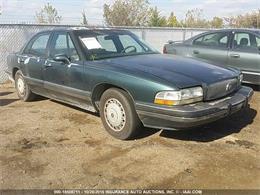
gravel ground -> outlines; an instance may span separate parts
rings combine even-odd
[[[37,101],[26,103],[18,99],[12,84],[8,83],[0,85],[0,189],[47,189],[68,188],[104,189],[133,188],[145,189],[179,188],[224,189],[260,189],[260,157],[259,153],[260,135],[260,92],[256,89],[251,103],[251,107],[230,117],[199,128],[183,131],[169,131],[146,129],[140,129],[140,135],[136,140],[128,141],[117,140],[108,135],[102,125],[100,118],[96,115],[77,108],[40,97]]]

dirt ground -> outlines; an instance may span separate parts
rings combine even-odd
[[[140,130],[141,134],[136,140],[128,141],[122,141],[114,139],[105,131],[98,116],[80,109],[47,99],[41,98],[33,102],[25,103],[19,100],[12,85],[9,83],[0,85],[0,189],[58,189],[63,188],[108,189],[131,188],[138,189],[188,188],[203,189],[260,189],[260,113],[260,91],[255,90],[250,109],[237,113],[230,117],[202,127],[184,131],[167,131],[147,129]]]

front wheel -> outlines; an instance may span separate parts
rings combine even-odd
[[[23,76],[22,72],[19,70],[18,70],[15,75],[15,87],[19,98],[24,101],[27,102],[25,101],[30,101],[34,99],[36,95],[31,91]]]
[[[141,126],[141,123],[136,112],[133,102],[131,98],[128,93],[120,89],[112,88],[105,91],[102,96],[100,102],[100,113],[102,122],[107,132],[117,139],[126,140],[134,137]]]

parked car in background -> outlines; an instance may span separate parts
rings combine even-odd
[[[237,68],[241,70],[244,75],[244,79],[243,82],[255,84],[260,85],[260,30],[236,29],[226,29],[222,30],[218,30],[206,32],[193,37],[185,41],[181,42],[174,42],[170,41],[164,45],[163,52],[168,54],[172,54],[200,59],[207,62],[217,65]]]
[[[121,30],[97,29],[70,29],[47,31],[39,33],[30,40],[20,52],[8,55],[8,76],[13,80],[19,97],[25,101],[30,101],[38,94],[91,111],[100,113],[101,119],[106,130],[113,136],[119,139],[129,139],[138,132],[142,126],[167,129],[180,129],[205,124],[227,116],[236,112],[247,106],[253,92],[251,88],[241,86],[242,76],[240,71],[220,67],[194,60],[180,57],[174,58],[161,54],[150,47],[129,31]]]

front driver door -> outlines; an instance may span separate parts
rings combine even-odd
[[[251,33],[247,32],[237,32],[233,34],[233,39],[232,48],[228,54],[228,65],[239,69],[243,72],[244,76],[244,82],[248,82],[258,84],[260,84],[260,49],[259,51],[260,45],[260,38]]]
[[[66,33],[60,33],[56,32],[53,36],[51,42],[49,56],[47,60],[45,62],[43,67],[44,77],[44,87],[48,90],[50,95],[60,99],[59,97],[61,97],[63,93],[63,87],[67,86],[68,84],[68,80],[67,73],[68,65],[63,62],[54,60],[54,56],[58,54],[62,54],[67,55],[67,37]]]
[[[84,65],[83,61],[81,61],[72,41],[69,34],[66,32],[56,32],[53,36],[51,41],[52,43],[50,47],[50,52],[48,60],[46,60],[44,67],[44,80],[45,80],[44,84],[45,88],[49,91],[49,95],[54,98],[65,101],[69,103],[74,104],[81,107],[85,106],[85,104],[90,102],[90,97],[89,99],[90,94],[84,90],[85,82],[85,77],[83,76],[84,70]],[[68,62],[56,61],[54,60],[57,55],[67,56]]]

